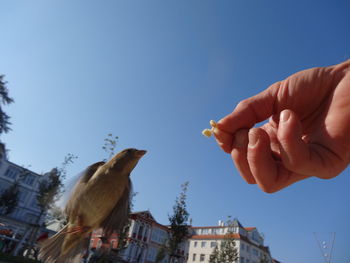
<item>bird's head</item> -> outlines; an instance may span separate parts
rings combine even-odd
[[[130,173],[134,168],[142,157],[142,156],[146,154],[146,150],[140,150],[133,148],[129,148],[122,151],[117,154],[110,160],[111,164],[111,166],[115,166],[115,168],[119,169],[123,169],[124,172]]]

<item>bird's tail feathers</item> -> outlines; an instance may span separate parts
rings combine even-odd
[[[80,255],[89,243],[89,239],[86,235],[74,234],[68,234],[68,225],[67,225],[56,234],[44,242],[40,250],[39,256],[39,260],[46,263],[66,263],[81,262],[77,260],[78,254],[80,259]],[[70,249],[63,254],[62,247],[66,240],[67,243],[67,239],[73,243],[70,247]]]

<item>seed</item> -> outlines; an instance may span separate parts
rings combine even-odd
[[[202,132],[203,135],[207,137],[211,137],[212,135],[212,131],[209,129],[204,129]]]

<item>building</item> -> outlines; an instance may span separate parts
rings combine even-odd
[[[149,211],[143,211],[130,214],[131,224],[128,235],[128,247],[120,253],[122,258],[125,262],[151,263],[156,262],[157,255],[169,238],[171,234],[171,232],[168,227],[157,222]],[[103,247],[106,249],[116,248],[118,244],[118,238],[115,234],[108,238],[107,242],[103,243],[101,237],[102,231],[97,229],[92,235],[90,247],[93,248],[100,249]],[[179,263],[186,262],[187,254],[187,243],[182,244],[177,252],[176,262]],[[166,263],[170,262],[169,254],[165,253],[165,255],[161,262],[162,263]]]
[[[230,225],[226,225],[220,220],[218,226],[200,227],[192,227],[192,235],[189,240],[189,254],[187,263],[208,263],[210,256],[216,246],[220,247],[220,245],[226,234],[231,233],[230,235],[234,238],[238,254],[238,259],[237,263],[260,263],[261,259],[265,258],[267,263],[271,263],[272,261],[271,255],[268,247],[264,245],[264,238],[255,227],[243,227],[237,219],[234,219]]]
[[[37,203],[37,199],[39,183],[45,176],[33,172],[9,161],[6,157],[4,144],[0,143],[0,196],[12,185],[16,182],[18,182],[19,198],[18,203],[12,213],[5,215],[4,212],[5,211],[4,207],[0,207],[0,221],[2,229],[6,230],[7,235],[1,235],[0,237],[10,242],[13,247],[22,240],[22,237],[27,240],[31,238],[30,234],[34,233],[33,228],[41,225],[44,221],[45,214],[42,213]],[[39,235],[41,231],[36,231],[37,235]]]

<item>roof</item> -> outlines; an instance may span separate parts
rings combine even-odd
[[[190,240],[191,239],[224,239],[226,237],[231,237],[237,239],[241,239],[241,235],[237,233],[233,233],[226,236],[227,235],[195,235],[191,236]]]
[[[229,224],[226,224],[222,226],[218,225],[220,226],[208,226],[196,227],[192,227],[190,228],[197,229],[201,229],[218,228],[222,228],[233,227],[237,227],[242,228],[248,231],[252,230],[252,229],[256,227],[246,228],[243,227],[243,226],[237,218],[233,218],[235,219],[229,221]]]
[[[248,231],[252,231],[256,229],[256,227],[245,227],[244,229]]]
[[[205,226],[203,227],[192,227],[190,228],[197,229],[202,229],[205,228],[203,229],[216,228],[224,228],[228,226]]]
[[[134,212],[130,214],[130,218],[134,219],[138,218],[142,220],[148,221],[150,223],[154,225],[156,225],[161,228],[165,230],[168,230],[168,227],[157,222],[152,215],[150,211],[146,210],[144,211],[140,211]]]

